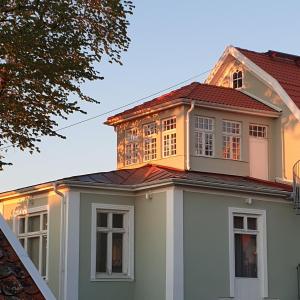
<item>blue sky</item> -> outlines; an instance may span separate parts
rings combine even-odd
[[[299,15],[300,1],[253,1],[205,1],[195,0],[183,1],[167,0],[137,1],[133,0],[137,6],[131,19],[129,34],[132,40],[129,51],[123,55],[123,66],[107,64],[100,64],[99,68],[105,80],[85,84],[83,87],[86,93],[101,101],[100,105],[83,103],[82,107],[87,111],[88,115],[75,114],[66,121],[61,121],[59,127],[67,125],[85,118],[99,114],[161,90],[211,68],[220,56],[227,45],[233,45],[258,51],[276,50],[300,55],[299,29],[300,21]],[[13,166],[5,168],[0,174],[0,191],[4,191],[74,175],[116,169],[116,138],[113,128],[103,125],[105,116],[63,131],[68,139],[46,138],[40,143],[41,153],[32,155],[12,148],[6,154],[6,160],[13,162]],[[204,81],[204,75],[196,80]]]

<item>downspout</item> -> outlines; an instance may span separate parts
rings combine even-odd
[[[191,102],[191,106],[187,112],[186,125],[186,137],[187,135],[186,142],[186,166],[187,170],[190,170],[190,113],[194,110],[195,104],[195,100],[192,100]]]
[[[53,189],[54,193],[58,195],[61,199],[61,216],[60,237],[60,256],[59,263],[60,267],[59,278],[59,299],[62,300],[64,299],[64,291],[65,271],[65,235],[66,231],[65,224],[65,215],[66,211],[65,204],[65,197],[64,193],[60,192],[58,189],[58,184],[55,182],[53,185]]]

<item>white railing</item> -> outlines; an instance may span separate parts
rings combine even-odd
[[[293,167],[293,197],[295,209],[296,209],[298,214],[300,214],[300,160],[296,162]]]

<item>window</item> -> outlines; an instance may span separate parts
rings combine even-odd
[[[132,129],[126,130],[125,135],[125,165],[129,165],[134,164],[138,162],[138,133],[136,128]]]
[[[242,88],[243,86],[243,72],[240,70],[236,70],[236,71],[232,73],[232,86],[235,90],[237,88]]]
[[[133,206],[123,206],[99,204],[92,204],[92,245],[91,274],[93,280],[102,279],[106,280],[109,279],[133,279],[133,249],[134,245],[133,236],[134,232],[133,217],[134,211]]]
[[[152,123],[144,125],[144,161],[146,161],[153,160],[157,158],[157,128],[156,123]]]
[[[223,133],[223,158],[227,159],[240,160],[241,158],[241,123],[232,121],[223,121],[223,129],[222,127]]]
[[[235,277],[250,278],[258,278],[258,270],[257,247],[257,237],[258,233],[257,229],[257,216],[239,215],[233,215],[234,233],[234,241],[235,263]]]
[[[195,154],[201,156],[210,156],[210,157],[214,155],[214,119],[205,117],[196,116],[195,119]]]
[[[267,138],[267,127],[262,125],[252,124],[250,124],[249,127],[249,135],[254,137],[261,138]]]
[[[172,117],[164,120],[162,122],[163,134],[162,132],[163,144],[163,157],[167,157],[176,155],[176,117]]]
[[[27,252],[29,256],[40,273],[44,279],[47,277],[47,258],[48,240],[47,236],[48,228],[48,218],[47,207],[31,210],[36,212],[29,213],[25,215],[21,215],[17,216],[16,222],[17,226],[17,235],[20,242]]]

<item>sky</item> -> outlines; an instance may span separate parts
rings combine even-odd
[[[103,63],[97,66],[105,80],[86,83],[82,87],[87,94],[99,100],[101,104],[80,104],[88,115],[74,114],[66,121],[59,121],[59,128],[96,115],[101,114],[169,87],[212,68],[228,44],[257,51],[275,50],[300,55],[300,20],[299,16],[300,0],[273,1],[265,0],[238,1],[194,0],[181,1],[173,0],[154,0],[150,1],[140,0],[133,0],[136,7],[130,19],[129,35],[131,39],[129,50],[122,55],[123,65]],[[41,153],[30,154],[13,148],[4,153],[6,160],[14,163],[0,172],[0,192],[76,175],[112,170],[116,168],[116,135],[113,128],[103,124],[108,115],[106,115],[70,128],[60,132],[66,136],[65,140],[57,138],[43,138],[40,144]],[[194,80],[202,82],[207,75],[203,75]]]

